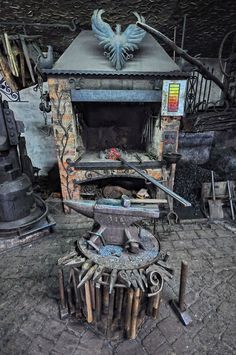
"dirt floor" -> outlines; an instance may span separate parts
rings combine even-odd
[[[70,319],[60,321],[58,314],[58,300],[57,259],[73,249],[73,243],[84,230],[85,224],[79,221],[77,216],[56,215],[55,218],[57,222],[56,232],[32,244],[1,254],[0,261],[1,274],[0,279],[0,355],[16,355],[20,354],[29,355],[68,355],[109,355],[113,354],[146,355],[189,354],[227,355],[236,353],[236,277],[235,272],[236,266],[235,241],[236,235],[222,226],[215,224],[182,224],[171,227],[160,224],[158,228],[162,249],[171,252],[170,263],[176,270],[174,278],[169,284],[165,284],[158,321],[148,319],[143,327],[139,330],[137,339],[132,341],[108,341],[96,335],[90,327],[76,320]],[[169,300],[177,297],[180,265],[182,259],[189,261],[190,266],[188,286],[187,302],[193,321],[189,327],[184,327],[177,319],[168,305]]]

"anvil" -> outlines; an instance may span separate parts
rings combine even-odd
[[[94,219],[95,223],[90,235],[91,235],[90,242],[97,244],[109,244],[124,246],[132,252],[136,254],[141,246],[142,249],[142,243],[139,236],[140,232],[138,227],[133,225],[134,223],[146,218],[159,218],[159,210],[158,206],[150,208],[136,205],[132,206],[131,202],[126,196],[122,196],[121,200],[109,199],[100,199],[96,201],[87,200],[85,201],[65,201],[65,204],[77,212],[83,215]]]

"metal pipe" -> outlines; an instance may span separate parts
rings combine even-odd
[[[168,195],[172,197],[178,201],[186,207],[190,207],[191,205],[191,203],[186,200],[169,189],[160,183],[155,179],[136,167],[136,166],[131,163],[127,162],[127,161],[120,157],[120,161],[124,163],[127,166],[134,170],[140,175],[144,177],[146,179],[151,182],[161,190],[165,192]]]
[[[182,313],[183,312],[185,311],[185,294],[187,281],[188,265],[186,261],[182,261],[181,264],[181,271],[180,280],[179,297],[179,307]]]

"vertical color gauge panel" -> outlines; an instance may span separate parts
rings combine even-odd
[[[171,112],[177,112],[179,107],[179,100],[180,88],[180,84],[178,83],[171,83],[169,84],[168,93],[168,111]]]
[[[187,82],[184,78],[180,80],[163,80],[162,93],[161,115],[164,116],[182,116],[184,115],[184,111],[186,92],[186,86]]]

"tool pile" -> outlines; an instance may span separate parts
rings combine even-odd
[[[228,218],[235,220],[236,206],[236,201],[235,197],[236,185],[235,181],[229,180],[223,181],[219,181],[215,182],[214,171],[211,171],[211,183],[203,183],[202,186],[201,199],[203,210],[206,216],[213,220]]]
[[[37,76],[42,74],[40,69],[51,68],[53,64],[53,50],[50,45],[45,55],[39,45],[39,40],[41,36],[37,35],[32,35],[32,36],[23,34],[9,35],[5,33],[0,36],[0,73],[12,90],[16,92],[37,82]]]
[[[143,323],[146,315],[157,318],[164,281],[173,277],[173,271],[167,264],[168,254],[160,252],[159,242],[153,234],[137,225],[137,221],[144,218],[159,218],[159,207],[145,208],[136,204],[133,207],[128,198],[123,196],[121,200],[103,199],[95,201],[66,201],[67,206],[88,217],[94,218],[95,223],[92,229],[78,240],[74,251],[58,260],[59,270],[60,304],[60,312],[61,318],[72,315],[79,319],[84,319],[93,325],[97,331],[109,338],[122,337],[132,339],[136,337],[138,327]]]

